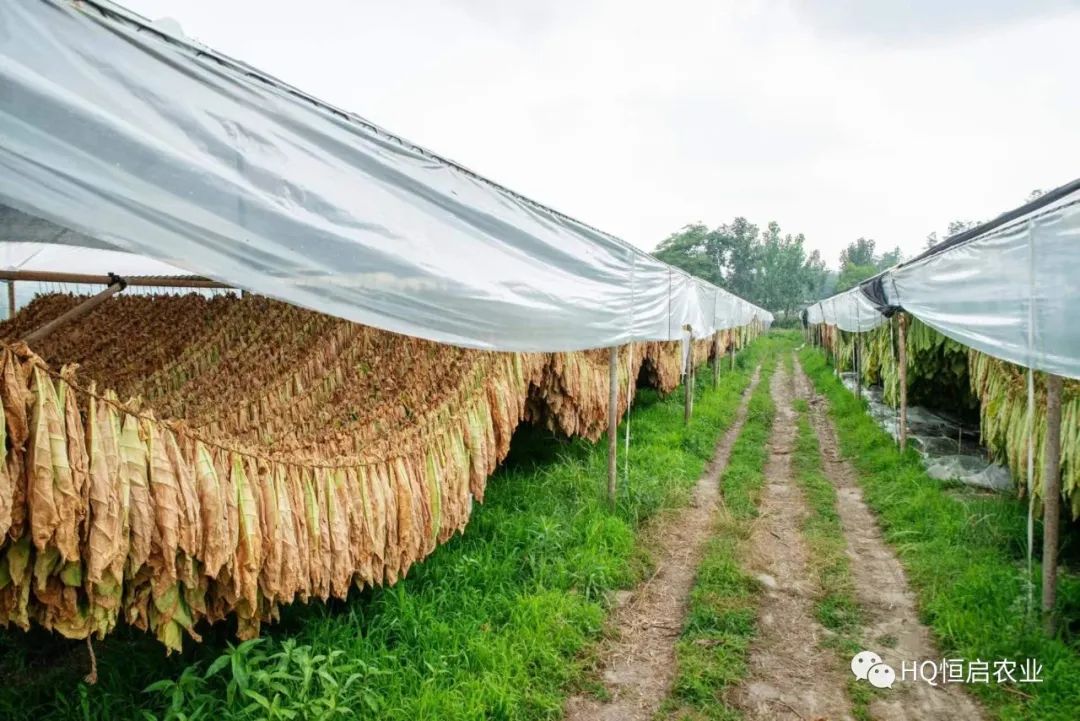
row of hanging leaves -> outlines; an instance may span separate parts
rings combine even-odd
[[[1028,441],[1028,400],[1025,368],[965,347],[909,315],[907,338],[907,373],[909,398],[918,398],[918,391],[942,399],[944,387],[952,389],[947,398],[962,397],[968,389],[978,405],[982,443],[995,460],[1008,466],[1020,494],[1026,493]],[[1062,397],[1061,447],[1062,494],[1074,518],[1080,518],[1080,382],[1065,380]],[[894,406],[899,402],[899,369],[895,345],[898,336],[894,319],[863,335],[861,340],[864,357],[861,379],[868,384],[880,383],[883,387],[885,401]],[[1037,498],[1042,495],[1046,429],[1045,374],[1035,372],[1034,434],[1035,466],[1032,487]],[[842,367],[850,368],[853,348],[858,336],[831,328],[822,335],[828,347],[841,359]]]
[[[184,636],[199,640],[199,624],[234,618],[240,638],[251,638],[288,603],[347,596],[351,588],[395,583],[415,564],[466,526],[474,500],[482,501],[487,478],[506,454],[517,423],[527,419],[566,434],[600,437],[607,411],[607,353],[496,354],[445,348],[249,298],[206,302],[187,299],[106,303],[68,342],[99,376],[114,372],[130,386],[161,389],[155,397],[170,408],[199,409],[194,419],[161,419],[138,397],[121,402],[115,392],[81,384],[75,365],[64,365],[58,373],[22,343],[4,347],[0,369],[0,625],[42,626],[72,638],[103,637],[122,622],[152,632],[170,650],[180,650]],[[662,392],[679,383],[679,343],[641,343],[619,353],[620,388],[647,367]],[[389,361],[423,386],[419,389],[381,389],[377,378],[357,393],[358,378],[373,374]],[[130,328],[133,316],[158,309],[168,321],[129,340],[112,327]],[[203,380],[222,366],[226,376],[243,371],[256,380],[218,387]],[[276,356],[268,339],[287,339],[290,325],[312,351],[305,355],[282,344]],[[386,420],[347,422],[350,404],[370,404]],[[29,309],[35,321],[61,310],[71,303],[47,298]],[[316,416],[307,434],[286,433],[281,418],[300,420]],[[723,333],[718,349],[747,341],[757,329]],[[125,353],[124,342],[152,346],[116,362],[108,354]],[[708,340],[695,343],[694,361],[705,362],[713,346]],[[187,323],[211,327],[209,338],[189,329]],[[274,364],[294,367],[273,377],[265,375]],[[175,331],[182,343],[158,337]],[[241,326],[264,323],[258,333]],[[185,349],[202,342],[198,355]],[[630,404],[623,393],[620,413]],[[259,391],[244,398],[243,387]]]

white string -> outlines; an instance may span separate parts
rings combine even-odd
[[[627,383],[627,411],[625,417],[624,466],[624,486],[628,484],[629,470],[630,423],[630,405],[633,397],[632,393],[635,376],[633,371],[634,345],[633,339],[635,335],[636,285],[635,281],[636,259],[636,254],[632,254],[631,271],[631,302],[630,315],[631,339],[629,345],[628,376]]]
[[[1034,584],[1032,579],[1033,567],[1034,519],[1034,501],[1033,486],[1034,464],[1034,382],[1033,369],[1029,365],[1027,372],[1028,400],[1027,405],[1027,432],[1028,436],[1027,461],[1027,485],[1028,501],[1027,524],[1027,580],[1028,612],[1031,612],[1033,605]]]
[[[1028,500],[1027,523],[1027,594],[1028,614],[1032,612],[1034,599],[1033,566],[1034,520],[1034,437],[1035,427],[1034,418],[1035,404],[1034,381],[1034,369],[1035,284],[1034,271],[1035,266],[1033,230],[1032,223],[1028,222],[1029,268],[1029,285],[1027,382],[1028,397],[1027,402],[1027,434],[1028,438],[1027,459],[1027,486]]]
[[[890,342],[890,353],[893,363],[897,368],[896,396],[894,397],[895,405],[893,405],[894,411],[894,428],[896,435],[895,439],[899,444],[899,379],[898,342],[895,330],[896,325],[899,321],[898,316],[894,314],[893,318],[889,318]],[[892,320],[896,317],[896,323]]]
[[[856,332],[853,338],[853,365],[855,376],[855,394],[857,398],[861,398],[861,367],[862,362],[861,345],[861,324],[860,307],[858,303],[855,305],[856,315]]]

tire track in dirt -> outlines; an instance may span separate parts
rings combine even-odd
[[[811,409],[810,418],[819,441],[825,472],[836,488],[838,509],[856,588],[856,597],[868,618],[862,633],[863,648],[875,652],[896,670],[897,680],[894,686],[877,694],[869,708],[874,721],[939,721],[945,719],[981,720],[985,717],[979,706],[956,684],[932,686],[921,681],[902,681],[901,676],[901,661],[937,660],[941,658],[928,628],[918,621],[916,598],[908,585],[904,571],[896,555],[884,539],[874,515],[864,502],[854,469],[839,453],[835,427],[827,413],[827,401],[817,394],[796,359],[796,384],[798,395],[808,400]],[[891,648],[882,647],[881,638],[896,639]]]
[[[602,678],[611,698],[605,702],[581,695],[570,698],[565,707],[565,721],[649,721],[671,689],[676,669],[675,644],[681,632],[689,596],[706,542],[713,528],[719,496],[718,478],[726,466],[733,446],[745,421],[750,398],[760,379],[760,364],[754,371],[731,427],[725,432],[707,468],[696,485],[688,508],[663,519],[648,535],[655,539],[656,570],[651,578],[636,588],[614,613],[615,640],[603,652]]]
[[[809,511],[801,489],[792,476],[791,457],[797,431],[797,416],[792,405],[793,388],[792,377],[780,364],[773,376],[771,391],[776,410],[759,516],[750,537],[749,571],[761,581],[764,591],[759,611],[757,636],[751,646],[748,675],[731,698],[748,719],[851,720],[846,690],[846,673],[833,650],[822,647],[821,639],[828,634],[816,620],[813,609],[819,580],[811,576],[802,528]]]

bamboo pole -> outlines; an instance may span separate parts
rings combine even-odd
[[[43,271],[0,270],[0,280],[14,281],[18,280],[44,282],[93,284],[108,285],[113,281],[111,275],[100,275]],[[127,285],[132,286],[226,289],[233,286],[199,277],[165,276],[139,276],[125,279]]]
[[[1042,567],[1042,606],[1045,635],[1052,637],[1056,631],[1056,620],[1053,614],[1056,598],[1061,488],[1060,467],[1061,395],[1063,381],[1060,376],[1049,374],[1046,381],[1047,391],[1046,407],[1047,423],[1044,451],[1043,493],[1044,513],[1044,529]]]
[[[840,330],[836,325],[834,334],[833,353],[834,361],[833,365],[835,374],[837,379],[842,379],[841,370],[841,358],[839,354],[840,348],[840,342],[841,338],[839,334]]]
[[[607,491],[609,503],[614,510],[616,502],[617,462],[617,434],[618,412],[618,348],[614,346],[609,349],[609,407],[608,430],[608,476]]]
[[[863,395],[861,385],[861,374],[863,358],[862,359],[861,334],[855,334],[853,351],[854,357],[855,388],[857,398],[861,399]]]
[[[899,411],[898,428],[899,442],[901,453],[906,449],[907,437],[907,368],[906,335],[907,319],[905,313],[898,313],[898,371]]]
[[[715,332],[713,338],[713,356],[712,360],[713,382],[713,388],[715,389],[719,386],[720,372],[721,353],[720,346],[720,332]]]
[[[687,365],[684,377],[684,423],[689,424],[691,420],[694,396],[695,373],[694,362],[694,343],[693,334],[690,332],[687,357],[686,361]]]
[[[87,314],[110,297],[123,290],[126,286],[123,279],[116,278],[107,288],[42,326],[36,329],[20,340],[29,345],[47,336],[60,327]]]
[[[15,280],[8,280],[7,283],[8,307],[8,317],[9,319],[13,318],[16,312],[15,283]]]

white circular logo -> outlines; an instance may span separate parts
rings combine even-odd
[[[850,666],[852,672],[858,680],[868,680],[868,674],[871,668],[876,665],[882,664],[882,658],[873,652],[864,650],[858,653],[852,658]]]

